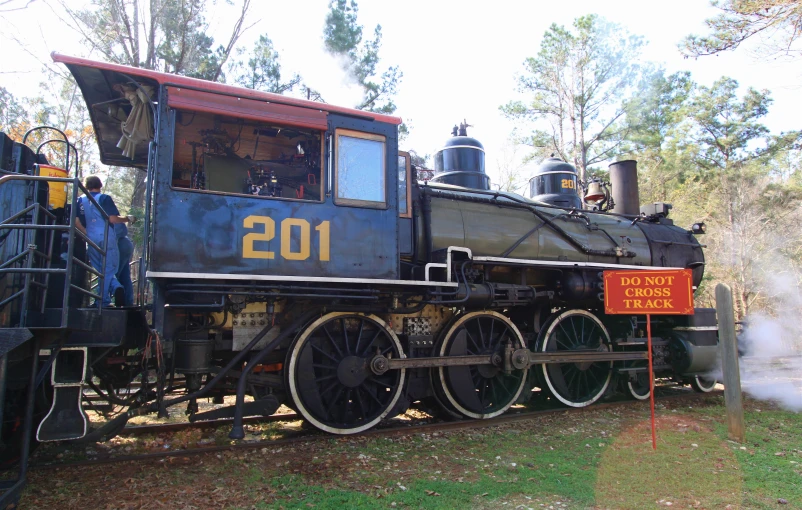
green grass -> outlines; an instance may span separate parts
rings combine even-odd
[[[734,454],[743,473],[744,508],[778,508],[777,501],[781,498],[788,501],[787,508],[802,508],[802,413],[791,413],[774,409],[770,406],[756,402],[750,402],[745,412],[746,434],[746,442],[736,447],[732,445]],[[697,413],[715,418],[714,431],[721,438],[727,438],[727,427],[717,414],[717,408],[699,409]]]
[[[692,406],[682,402],[658,404],[658,451],[652,451],[647,406],[640,404],[624,408],[602,409],[581,414],[558,414],[508,426],[446,433],[416,434],[394,438],[338,438],[306,444],[175,460],[159,464],[111,467],[35,474],[27,493],[32,507],[105,508],[107,501],[156,501],[168,508],[193,505],[199,508],[315,508],[343,510],[353,508],[665,508],[669,502],[675,508],[802,508],[802,415],[776,410],[765,404],[746,401],[747,444],[728,442],[722,397],[708,397]],[[47,490],[54,482],[70,488],[69,492]],[[111,492],[103,480],[118,480]],[[779,497],[789,504],[778,507]],[[273,432],[254,429],[253,434]]]

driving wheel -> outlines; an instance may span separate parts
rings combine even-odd
[[[405,370],[389,370],[378,376],[371,369],[371,361],[375,355],[396,358],[405,358],[396,334],[377,316],[358,313],[329,313],[310,324],[294,341],[288,353],[287,383],[297,411],[319,429],[336,434],[353,434],[369,429],[378,423],[392,411],[402,393],[405,377]]]
[[[513,369],[508,375],[503,369],[504,350],[508,344],[515,350],[525,348],[525,343],[517,327],[504,315],[491,311],[469,312],[459,318],[451,325],[438,346],[438,355],[444,357],[453,356],[484,355],[493,360],[493,364],[466,366],[442,366],[433,371],[433,383],[441,401],[457,412],[469,418],[484,419],[498,416],[507,410],[519,397],[526,381],[528,369]]]
[[[541,365],[541,375],[550,393],[560,402],[571,407],[585,407],[595,402],[602,397],[610,384],[613,373],[613,361],[589,362],[579,363],[554,363]],[[583,353],[591,357],[594,352],[608,352],[610,348],[610,337],[602,322],[593,314],[585,310],[575,309],[561,312],[548,320],[541,331],[538,343],[539,350],[543,352],[568,352]]]

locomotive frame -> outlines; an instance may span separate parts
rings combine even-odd
[[[0,230],[20,232],[29,256],[14,254],[0,260],[0,309],[22,296],[16,312],[6,312],[0,325],[0,398],[5,420],[23,418],[20,476],[2,497],[13,498],[24,479],[32,433],[40,440],[98,440],[116,434],[131,417],[186,402],[190,421],[234,416],[231,439],[244,438],[243,416],[273,414],[282,403],[292,406],[315,427],[336,434],[359,433],[415,404],[449,417],[483,419],[499,415],[540,388],[565,405],[581,408],[600,399],[618,383],[635,398],[648,398],[645,340],[638,317],[604,315],[600,272],[606,269],[656,270],[690,267],[698,286],[705,263],[693,232],[678,228],[656,206],[652,214],[614,214],[551,205],[509,193],[436,182],[417,184],[408,153],[398,152],[397,118],[107,63],[52,54],[73,73],[90,110],[103,163],[137,167],[147,172],[146,207],[136,307],[107,309],[86,307],[86,272],[97,273],[84,260],[73,206],[53,210],[40,190],[43,182],[72,184],[72,204],[83,187],[77,179],[36,177],[36,167],[44,162],[21,144],[4,141],[0,193],[11,181],[21,181],[22,211],[0,217]],[[662,316],[653,323],[655,371],[706,392],[713,388],[703,377],[714,361],[717,341],[715,314],[700,308],[694,316]],[[154,130],[146,150],[126,156],[117,146],[121,122],[135,109],[120,100],[124,86],[144,96],[139,114],[150,115]],[[81,397],[84,386],[129,410],[96,430],[88,431]],[[236,404],[200,414],[196,399],[236,394]],[[121,397],[117,392],[138,377],[143,387],[133,396]],[[176,373],[185,377],[186,393],[170,397]],[[66,248],[38,236],[37,231],[63,236]],[[43,410],[34,400],[40,389],[51,395]],[[66,275],[61,281],[42,278],[53,272]],[[28,299],[36,286],[45,297]]]

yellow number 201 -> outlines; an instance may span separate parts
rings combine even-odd
[[[305,260],[309,258],[310,252],[310,225],[308,221],[302,219],[290,218],[286,218],[281,223],[281,253],[282,257],[288,260]],[[299,227],[300,231],[300,249],[297,253],[292,251],[291,240],[293,227]]]
[[[254,248],[254,241],[271,241],[275,236],[275,223],[272,218],[265,216],[257,216],[253,215],[245,218],[243,224],[244,228],[254,228],[255,224],[264,224],[264,231],[260,233],[249,233],[243,237],[243,258],[274,259],[274,252],[270,251],[261,251]]]
[[[311,238],[310,223],[303,219],[287,218],[281,221],[280,230],[280,237],[281,243],[280,252],[282,259],[298,261],[306,260],[310,257],[311,249]],[[255,228],[256,223],[264,225],[263,232],[255,232],[246,234],[243,238],[243,258],[275,259],[274,251],[262,251],[254,248],[254,241],[271,241],[275,236],[275,222],[271,217],[251,215],[245,218],[243,224],[243,228]],[[319,253],[320,261],[330,261],[330,221],[324,221],[314,228],[319,234]],[[293,251],[292,243],[293,233],[297,227],[299,243],[298,251]]]

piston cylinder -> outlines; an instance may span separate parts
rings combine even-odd
[[[671,356],[671,364],[675,372],[684,375],[696,375],[708,373],[716,367],[718,352],[718,345],[706,346],[695,345],[680,336],[672,339],[669,344],[669,348]]]

